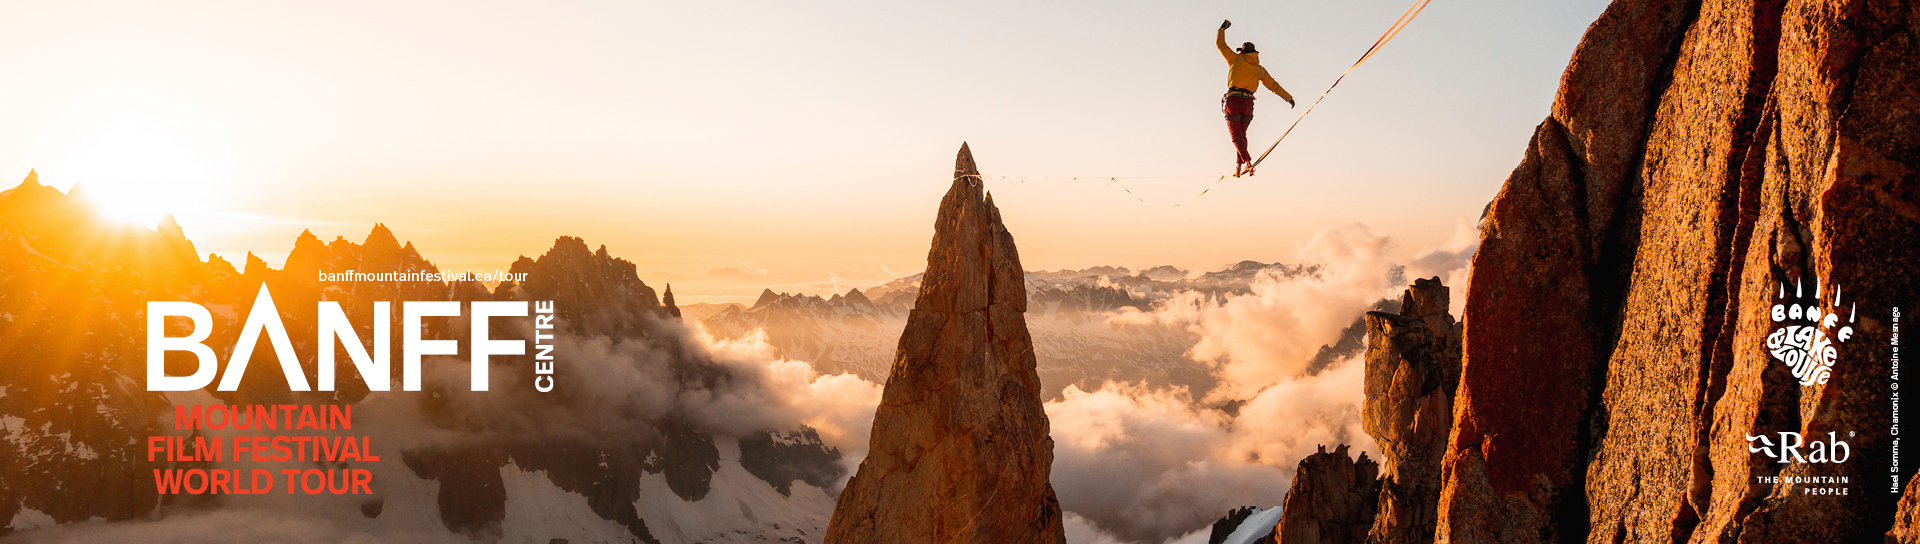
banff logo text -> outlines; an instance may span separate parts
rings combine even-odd
[[[1771,308],[1771,317],[1777,328],[1767,337],[1766,347],[1773,358],[1787,365],[1802,386],[1827,383],[1837,359],[1837,344],[1849,341],[1854,334],[1855,311],[1851,305],[1847,306],[1845,324],[1841,324],[1841,290],[1836,286],[1833,290],[1833,299],[1830,303],[1823,298],[1821,285],[1816,281],[1810,301],[1805,295],[1803,283],[1795,282],[1792,299],[1788,298],[1786,284],[1780,286],[1778,300]]]

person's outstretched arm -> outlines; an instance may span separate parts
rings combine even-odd
[[[1230,21],[1224,21],[1217,32],[1216,39],[1216,44],[1226,61],[1230,64],[1234,62],[1237,54],[1228,46],[1224,36],[1225,30],[1231,25]]]
[[[1294,98],[1282,87],[1263,69],[1261,81],[1268,89],[1281,97],[1289,103],[1290,107],[1294,105]]]

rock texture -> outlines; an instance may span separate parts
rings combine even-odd
[[[1913,479],[1906,485],[1906,490],[1899,501],[1893,527],[1886,536],[1885,540],[1886,544],[1920,544],[1920,479]]]
[[[1357,460],[1349,456],[1348,446],[1343,444],[1330,453],[1321,445],[1319,452],[1302,459],[1283,506],[1284,510],[1274,532],[1275,541],[1280,544],[1355,544],[1367,542],[1369,529],[1375,524],[1376,499],[1380,491],[1379,466],[1362,453]]]
[[[1416,280],[1402,298],[1399,314],[1375,311],[1366,313],[1366,399],[1363,423],[1366,432],[1375,439],[1383,457],[1382,481],[1378,501],[1380,511],[1367,541],[1376,543],[1417,544],[1432,542],[1439,494],[1439,474],[1452,424],[1454,394],[1459,381],[1461,328],[1448,312],[1450,293],[1438,278]]]
[[[1053,445],[1041,400],[1035,358],[1024,318],[1027,300],[1018,254],[991,198],[986,196],[969,148],[963,144],[956,161],[955,180],[939,209],[927,270],[898,348],[874,422],[869,453],[840,496],[826,534],[826,543],[1065,543],[1061,510],[1049,481]]]
[[[1896,494],[1885,489],[1891,444],[1886,395],[1892,308],[1911,308],[1920,291],[1912,272],[1920,269],[1920,179],[1920,4],[1901,0],[1765,1],[1668,1],[1616,1],[1588,31],[1565,73],[1551,115],[1538,127],[1524,159],[1486,211],[1464,310],[1463,360],[1452,436],[1442,465],[1436,540],[1443,542],[1852,542],[1880,540],[1892,524]],[[1851,341],[1834,344],[1838,360],[1826,382],[1803,384],[1766,349],[1768,334],[1791,324],[1769,315],[1773,304],[1795,304],[1838,315],[1855,331]],[[1780,463],[1749,448],[1747,437],[1783,432],[1841,437],[1854,455],[1845,463]],[[1839,485],[1787,480],[1808,476],[1848,478]],[[1809,495],[1809,488],[1851,488],[1846,495]],[[1805,296],[1786,297],[1797,284],[1807,286]]]

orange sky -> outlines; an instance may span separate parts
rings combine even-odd
[[[984,2],[934,7],[879,1],[702,5],[676,3],[328,2],[100,2],[8,3],[0,16],[0,172],[15,180],[36,167],[44,183],[65,189],[77,183],[116,214],[141,222],[171,210],[201,250],[236,259],[252,250],[277,265],[301,229],[358,240],[379,220],[449,269],[493,267],[545,249],[556,235],[577,235],[638,263],[642,273],[692,277],[722,266],[804,282],[869,283],[919,271],[955,148],[969,140],[985,173],[1042,176],[1174,176],[1132,183],[1151,200],[1181,201],[1231,169],[1231,151],[1217,107],[1226,70],[1211,41],[1220,18],[1234,18],[1230,41],[1257,41],[1268,69],[1306,105],[1406,8],[1406,1],[1333,3]],[[990,184],[1030,268],[1174,265],[1208,270],[1241,259],[1281,260],[1316,229],[1357,222],[1394,237],[1402,255],[1442,242],[1491,198],[1544,115],[1572,46],[1604,1],[1435,3],[1377,57],[1353,73],[1252,178],[1231,180],[1182,209],[1151,208],[1099,183]],[[1258,101],[1252,139],[1263,148],[1297,113],[1270,96]]]

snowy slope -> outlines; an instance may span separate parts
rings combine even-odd
[[[1281,517],[1283,510],[1279,505],[1265,510],[1257,510],[1241,523],[1238,528],[1225,539],[1221,544],[1251,544],[1260,539],[1272,535],[1277,524]]]
[[[834,499],[819,488],[801,481],[792,482],[791,497],[782,495],[770,485],[745,470],[740,463],[740,447],[733,439],[716,438],[715,442],[720,452],[720,469],[714,473],[710,491],[698,501],[687,501],[673,494],[667,487],[664,474],[649,474],[641,479],[641,498],[634,503],[655,536],[663,542],[747,543],[773,542],[816,543],[821,541],[834,506]]]

